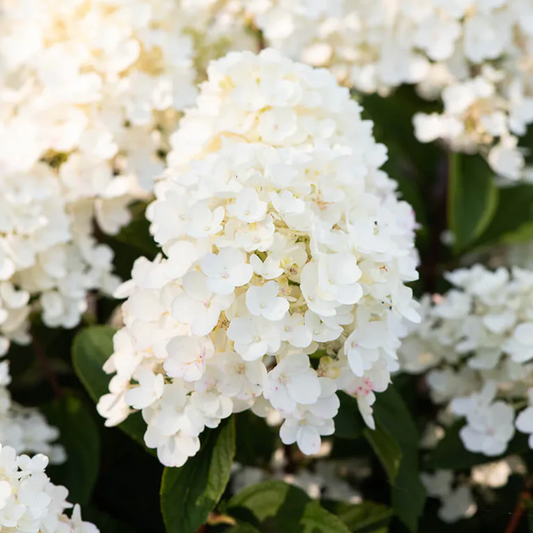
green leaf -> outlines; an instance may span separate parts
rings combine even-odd
[[[531,226],[533,222],[533,185],[527,184],[501,189],[499,193],[500,199],[497,209],[489,225],[477,241],[477,245],[497,244],[505,241],[516,242],[533,239],[533,231],[531,231]]]
[[[401,449],[398,443],[384,428],[378,425],[374,431],[366,427],[363,433],[365,437],[378,457],[388,476],[391,482],[395,481],[398,473],[401,461],[402,453]]]
[[[236,455],[235,460],[241,464],[251,466],[257,466],[261,467],[269,464],[273,454],[278,438],[276,433],[266,422],[264,418],[259,417],[248,410],[235,415],[236,435]]]
[[[300,489],[280,481],[268,481],[247,487],[229,501],[227,512],[240,522],[252,524],[261,533],[350,533],[345,525],[335,516],[322,507],[317,501],[311,500],[307,494]]]
[[[330,512],[338,517],[348,528],[353,533],[386,533],[388,529],[388,525],[393,515],[393,510],[384,505],[370,501],[366,501],[360,504],[352,504],[334,501],[336,502],[323,502],[323,506]]]
[[[465,424],[464,420],[459,420],[447,429],[445,436],[440,440],[436,448],[430,453],[425,462],[424,467],[427,469],[437,469],[460,470],[469,468],[478,465],[496,461],[512,454],[520,454],[525,452],[529,449],[528,444],[528,436],[517,432],[511,441],[505,453],[498,457],[489,457],[480,453],[474,453],[466,450],[462,442],[459,434],[461,429]]]
[[[92,411],[81,398],[73,394],[67,394],[42,408],[50,424],[60,429],[60,442],[65,448],[67,456],[67,462],[61,465],[50,465],[47,471],[54,483],[66,486],[69,490],[69,500],[84,505],[90,501],[92,491],[97,479],[100,459],[100,445],[98,428],[94,420]]]
[[[335,424],[335,437],[346,439],[356,439],[361,436],[365,427],[366,427],[360,413],[357,402],[355,398],[343,392],[339,392],[340,405],[338,413],[334,420]]]
[[[98,402],[99,398],[109,392],[108,386],[112,376],[105,373],[103,369],[104,364],[113,352],[113,337],[116,329],[109,326],[92,326],[81,331],[74,340],[72,351],[73,366],[77,375],[94,401]],[[118,427],[153,454],[154,450],[149,450],[145,447],[143,436],[147,428],[139,412],[131,415],[122,423]]]
[[[208,516],[220,499],[229,480],[231,468],[235,453],[235,431],[234,420],[231,418],[223,421],[217,429],[206,432],[200,451],[197,455],[190,459],[180,468],[165,468],[161,486],[161,508],[167,533],[195,533],[202,524],[206,522]]]
[[[494,174],[482,156],[478,155],[473,156],[457,153],[451,153],[449,160],[448,189],[448,225],[454,236],[454,246],[456,253],[464,250],[478,238],[486,230],[494,216],[498,206],[499,192],[496,186]]]
[[[426,493],[419,476],[418,455],[418,446],[419,438],[416,426],[401,396],[395,389],[393,385],[389,385],[386,391],[377,395],[377,399],[374,408],[374,416],[377,426],[387,431],[398,443],[402,453],[398,473],[391,489],[392,506],[396,515],[412,533],[417,533],[419,519],[422,514],[425,505]]]

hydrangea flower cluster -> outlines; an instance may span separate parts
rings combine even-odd
[[[439,500],[440,506],[437,514],[441,520],[447,523],[452,523],[472,517],[478,510],[477,500],[487,504],[493,503],[496,497],[494,490],[506,486],[511,475],[516,474],[524,476],[527,471],[525,464],[518,456],[511,456],[501,460],[472,467],[469,473],[457,473],[450,470],[438,470],[432,473],[423,472],[420,476],[429,497]]]
[[[13,448],[0,445],[0,527],[2,532],[11,533],[22,531],[30,533],[99,533],[98,528],[90,523],[82,521],[79,506],[75,506],[71,518],[63,512],[73,506],[65,500],[68,495],[68,491],[65,487],[53,485],[44,471],[48,463],[48,459],[45,455],[39,454],[31,458],[25,455],[17,455]]]
[[[0,363],[0,441],[3,445],[12,447],[18,453],[27,453],[32,454],[41,453],[47,455],[54,464],[63,463],[66,459],[64,447],[60,444],[53,444],[59,438],[59,431],[56,427],[50,426],[45,418],[37,409],[24,407],[14,402],[8,389],[11,379],[8,362],[4,361]]]
[[[449,470],[440,470],[433,473],[421,473],[421,480],[427,492],[428,496],[440,500],[440,506],[437,514],[441,520],[448,523],[452,523],[464,518],[468,518],[474,515],[477,509],[472,493],[471,489],[466,483],[461,483],[454,487],[454,473]]]
[[[86,294],[96,289],[112,293],[119,283],[112,273],[112,250],[96,241],[93,218],[104,233],[115,234],[130,220],[128,205],[133,198],[144,198],[153,187],[152,178],[164,169],[163,156],[168,148],[167,134],[174,130],[183,109],[195,101],[197,71],[193,62],[224,48],[229,33],[236,39],[242,34],[228,27],[227,17],[219,16],[210,31],[205,31],[216,3],[169,0],[69,0],[58,2],[51,0],[5,0],[0,7],[0,222],[0,354],[5,353],[10,340],[27,342],[28,316],[33,309],[39,309],[47,326],[74,327],[87,307]]]
[[[284,443],[295,443],[307,454],[318,452],[322,435],[332,435],[339,401],[335,391],[344,390],[356,397],[367,424],[373,427],[372,406],[376,392],[386,390],[392,371],[398,368],[396,353],[402,317],[418,320],[411,291],[403,283],[417,278],[413,240],[415,224],[411,206],[397,199],[394,183],[378,168],[386,159],[386,149],[372,138],[372,123],[361,119],[359,106],[328,72],[293,62],[268,49],[255,56],[252,52],[232,53],[210,65],[195,108],[187,112],[173,138],[168,171],[156,187],[157,200],[148,207],[152,233],[165,254],[151,262],[141,257],[118,294],[129,297],[122,308],[125,327],[114,336],[114,352],[103,368],[113,375],[109,393],[101,398],[98,408],[110,426],[122,422],[134,408],[141,410],[148,427],[145,440],[164,464],[179,466],[199,450],[199,434],[233,413],[252,408],[259,416],[274,408],[285,420],[279,432]]]
[[[423,143],[442,138],[452,145],[452,149],[470,152],[480,150],[485,154],[494,170],[503,177],[513,180],[519,179],[523,175],[524,158],[517,146],[517,136],[524,135],[527,125],[533,122],[532,62],[533,54],[533,5],[526,0],[466,0],[461,2],[441,0],[401,1],[334,0],[318,2],[303,0],[241,0],[243,12],[262,30],[267,44],[292,57],[316,66],[327,66],[346,84],[366,93],[386,93],[402,84],[416,84],[421,95],[429,99],[442,99],[444,112],[430,115],[418,114],[414,119],[416,134]]]
[[[437,404],[448,406],[448,411],[457,417],[465,417],[466,423],[459,433],[466,449],[490,456],[500,456],[506,449],[516,430],[531,435],[533,430],[533,384],[531,377],[533,354],[533,271],[516,268],[509,270],[502,267],[493,272],[478,264],[470,268],[457,270],[447,275],[447,279],[454,287],[443,296],[425,297],[422,301],[422,323],[405,339],[400,351],[401,364],[404,371],[416,373],[428,371],[426,380],[432,400]],[[527,404],[531,405],[516,416],[515,411]],[[449,420],[447,413],[442,412],[441,421]],[[529,445],[533,447],[533,436]]]

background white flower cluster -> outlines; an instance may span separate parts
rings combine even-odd
[[[525,170],[523,153],[517,148],[517,139],[533,121],[532,63],[533,53],[533,5],[526,0],[467,0],[463,1],[437,0],[335,0],[312,2],[305,0],[247,0],[239,2],[244,12],[263,33],[266,43],[292,57],[316,66],[327,66],[344,83],[364,93],[387,93],[403,84],[416,84],[419,94],[428,99],[442,101],[443,111],[430,114],[418,114],[413,118],[416,135],[422,143],[443,138],[454,150],[470,152],[480,150],[488,159],[493,169],[507,179],[516,180],[531,172]]]
[[[0,255],[0,353],[6,353],[10,341],[28,342],[29,312],[40,309],[46,326],[74,328],[87,308],[86,294],[95,289],[111,294],[119,282],[112,273],[113,250],[98,242],[98,233],[116,234],[130,219],[128,205],[133,199],[144,198],[153,188],[152,178],[163,171],[168,132],[174,130],[182,110],[195,101],[197,72],[195,61],[202,65],[210,55],[218,55],[232,45],[245,47],[245,27],[229,30],[229,18],[221,16],[211,25],[211,12],[216,3],[169,0],[67,0],[60,2],[48,0],[5,0],[0,7]]]
[[[68,496],[68,491],[65,487],[53,485],[44,471],[48,463],[48,458],[42,454],[38,454],[31,458],[25,455],[17,455],[12,447],[0,445],[0,528],[7,533],[12,533],[23,531],[30,533],[99,533],[98,528],[91,523],[82,521],[79,506],[75,505],[71,518],[65,514],[65,510],[73,506],[65,500]]]
[[[280,434],[284,443],[296,443],[305,454],[317,453],[321,435],[332,435],[339,402],[335,390],[345,390],[357,397],[365,421],[373,428],[372,409],[375,393],[387,389],[391,371],[398,368],[396,357],[402,318],[418,321],[411,290],[403,283],[417,278],[413,238],[415,224],[411,206],[396,199],[394,183],[378,168],[386,160],[386,149],[373,140],[371,122],[361,120],[359,107],[329,72],[294,63],[270,49],[259,53],[232,53],[210,65],[195,108],[188,111],[172,140],[168,172],[156,188],[157,200],[147,208],[153,234],[165,254],[151,263],[141,257],[135,265],[132,278],[118,292],[129,297],[123,308],[125,327],[115,335],[115,352],[103,368],[116,373],[98,407],[111,425],[121,422],[132,409],[141,409],[148,428],[144,439],[149,447],[157,448],[160,460],[167,465],[180,465],[199,450],[198,436],[205,427],[215,427],[232,413],[251,408],[259,415],[276,408],[284,419]]]
[[[447,408],[441,412],[441,422],[450,423],[450,414],[467,419],[459,433],[466,449],[490,456],[499,456],[505,452],[516,430],[529,434],[533,434],[533,408],[529,407],[516,416],[516,411],[532,402],[533,386],[531,379],[531,368],[533,357],[533,272],[518,268],[510,270],[502,267],[493,272],[478,264],[470,268],[457,270],[447,275],[447,279],[454,286],[444,296],[426,297],[422,300],[422,321],[403,342],[400,352],[403,370],[414,373],[428,371],[426,380],[432,400],[437,404]]]

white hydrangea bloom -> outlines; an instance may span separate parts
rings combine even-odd
[[[299,0],[237,0],[228,3],[233,13],[240,3],[244,18],[253,20],[254,26],[260,29],[267,44],[294,58],[316,66],[328,66],[342,82],[363,92],[386,94],[402,84],[415,84],[423,98],[443,100],[444,112],[429,115],[419,114],[414,117],[416,135],[423,143],[443,138],[456,150],[472,151],[481,150],[497,173],[512,181],[524,176],[524,156],[516,146],[516,137],[524,134],[527,126],[533,122],[532,60],[533,54],[533,5],[526,0],[506,0],[491,2],[472,0],[453,2],[438,0],[339,0],[319,1]]]
[[[136,262],[131,279],[118,292],[129,299],[122,305],[125,327],[114,337],[114,352],[103,368],[113,375],[109,393],[101,398],[98,408],[110,426],[123,421],[133,409],[141,409],[148,426],[145,439],[165,465],[179,466],[199,450],[199,435],[205,427],[215,427],[232,413],[251,408],[262,415],[274,408],[284,420],[280,436],[285,443],[297,442],[304,453],[317,453],[323,435],[334,433],[333,419],[340,405],[335,391],[344,390],[358,398],[368,424],[373,426],[372,407],[376,393],[387,389],[391,371],[398,369],[396,354],[402,317],[418,320],[411,292],[403,283],[417,278],[413,241],[415,225],[411,206],[397,199],[394,182],[378,169],[386,158],[386,150],[372,138],[372,124],[361,119],[360,108],[329,72],[292,62],[270,49],[259,53],[232,53],[208,66],[208,80],[202,85],[197,106],[187,112],[173,138],[168,171],[156,187],[157,200],[148,207],[151,229],[164,254],[152,262],[142,258]]]
[[[33,309],[41,310],[44,323],[51,327],[74,327],[87,308],[86,293],[98,289],[112,294],[119,282],[112,274],[112,250],[94,239],[94,219],[103,233],[116,234],[129,220],[128,204],[135,198],[144,198],[153,188],[153,177],[164,170],[163,155],[168,149],[168,133],[174,130],[184,108],[192,104],[196,96],[197,65],[233,46],[249,47],[243,22],[227,16],[214,17],[216,1],[166,0],[27,0],[4,0],[0,8],[0,250],[0,354],[7,350],[9,341],[27,342],[28,316]]]
[[[492,271],[478,264],[472,267],[457,270],[447,275],[448,281],[454,286],[445,295],[422,299],[423,319],[421,325],[413,328],[400,350],[401,367],[407,372],[418,373],[429,370],[426,381],[433,401],[439,404],[448,404],[454,415],[466,418],[466,424],[460,431],[460,436],[467,450],[493,456],[503,455],[516,430],[529,434],[533,433],[533,426],[530,406],[516,416],[515,409],[526,400],[526,392],[532,385],[530,376],[533,358],[532,338],[533,304],[533,272],[516,267],[511,270],[502,267]]]
[[[65,514],[65,510],[73,506],[65,500],[68,496],[68,491],[65,487],[53,485],[44,471],[48,463],[48,459],[45,455],[39,454],[31,458],[25,455],[18,455],[12,447],[0,445],[0,527],[3,532],[12,533],[23,531],[30,533],[98,533],[99,529],[91,523],[82,521],[79,505],[74,506],[71,518]]]

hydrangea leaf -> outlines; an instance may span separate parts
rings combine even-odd
[[[419,476],[418,457],[418,447],[419,437],[417,429],[409,411],[402,398],[392,384],[386,391],[377,395],[377,399],[374,408],[374,416],[378,427],[384,428],[398,443],[402,454],[397,476],[392,486],[392,506],[397,516],[401,520],[411,533],[417,533],[419,519],[422,514],[425,505],[426,493]]]
[[[227,512],[238,521],[251,524],[261,533],[277,533],[281,532],[300,533],[348,533],[349,529],[334,515],[329,512],[316,501],[312,500],[300,489],[280,481],[268,481],[247,487],[232,498],[229,502]]]
[[[206,522],[208,516],[220,499],[228,483],[235,453],[235,427],[233,418],[223,420],[218,429],[205,432],[200,452],[194,457],[190,459],[181,468],[166,468],[163,474],[161,489],[161,508],[167,533],[195,533],[202,524]]]
[[[69,393],[42,408],[50,424],[58,428],[60,432],[59,442],[64,446],[68,461],[60,465],[49,465],[47,471],[54,483],[68,487],[70,500],[84,505],[90,501],[92,491],[97,479],[100,459],[100,443],[98,429],[92,410],[80,396]]]
[[[104,364],[113,352],[113,336],[117,329],[107,326],[92,326],[81,331],[74,340],[72,352],[73,365],[77,375],[87,390],[92,399],[97,402],[99,398],[108,392],[108,387],[111,376],[105,373],[103,369]],[[146,428],[140,412],[131,415],[122,423],[118,427],[133,439],[145,447],[143,436]],[[151,449],[149,453],[155,453]]]
[[[275,431],[266,423],[265,419],[257,416],[250,411],[245,411],[235,415],[236,435],[236,461],[243,465],[264,467],[268,465],[273,455],[278,437]]]
[[[395,481],[399,470],[402,454],[401,448],[396,439],[392,437],[388,431],[378,425],[374,431],[366,427],[363,433],[365,437],[378,457],[388,476],[392,483]]]
[[[388,529],[388,525],[393,515],[393,511],[385,505],[370,501],[366,501],[360,504],[351,504],[344,502],[323,501],[322,504],[328,511],[336,515],[348,528],[353,533],[387,533]]]
[[[480,155],[472,156],[462,154],[452,153],[449,160],[448,187],[448,226],[454,237],[454,248],[456,252],[462,252],[478,238],[488,227],[496,212],[499,199],[499,191],[495,183],[494,174],[485,160]]]
[[[499,191],[500,200],[496,211],[489,225],[477,241],[476,245],[492,245],[504,242],[521,242],[533,239],[533,185],[526,184],[507,188],[504,188]]]

